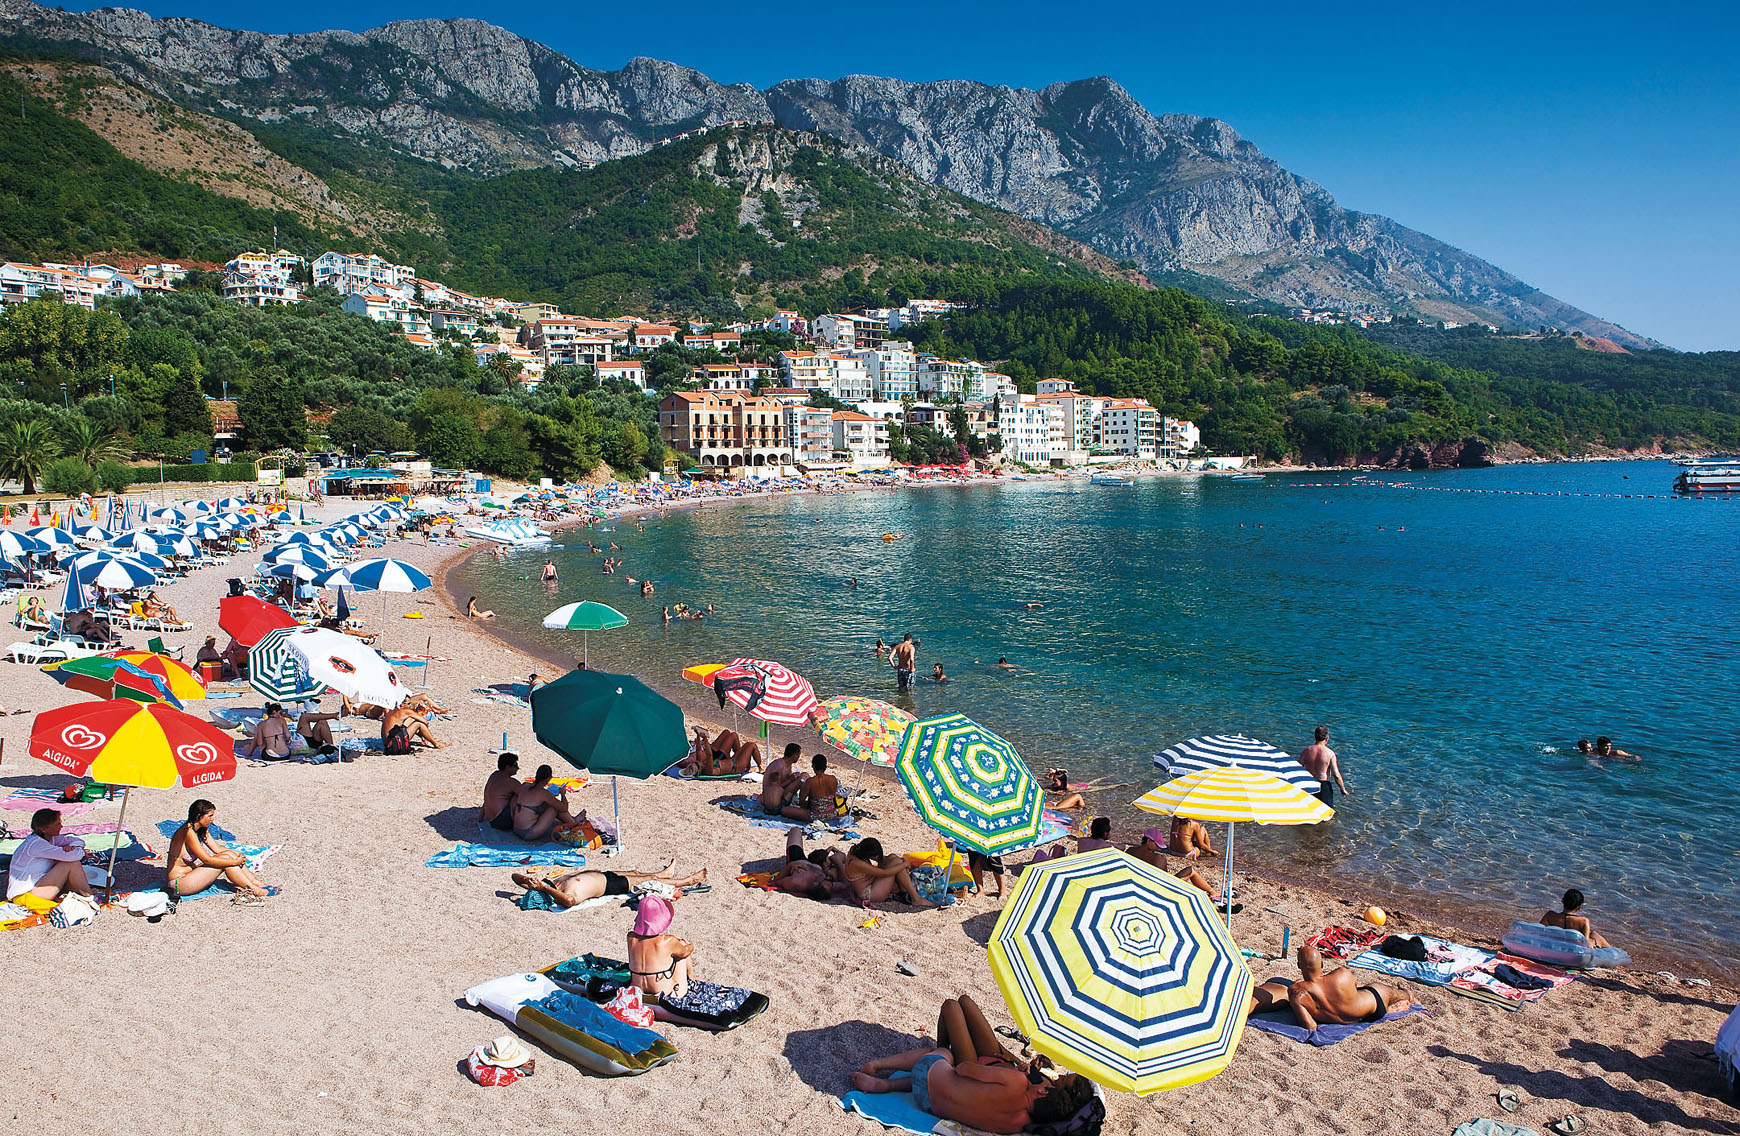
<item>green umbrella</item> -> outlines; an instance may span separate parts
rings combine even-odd
[[[628,622],[627,617],[610,606],[592,601],[584,601],[565,605],[548,614],[541,623],[545,628],[559,630],[583,630],[583,658],[589,668],[589,632],[595,630],[600,631],[625,626]]]
[[[662,772],[686,757],[689,749],[682,709],[632,676],[578,669],[531,693],[533,728],[538,741],[578,768],[601,774],[622,775],[644,780]],[[617,815],[619,845],[621,833],[613,779],[613,812]]]

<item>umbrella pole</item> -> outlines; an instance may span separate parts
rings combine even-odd
[[[112,845],[108,869],[108,878],[105,889],[105,901],[112,900],[114,889],[114,874],[120,840],[124,829],[124,819],[130,791],[129,787],[123,787],[121,812],[117,822],[115,841]]]
[[[1232,919],[1232,897],[1233,893],[1232,868],[1236,824],[1228,822],[1227,844],[1223,874],[1223,898],[1227,928],[1230,934]]]
[[[951,894],[952,872],[956,859],[958,847],[957,842],[949,840],[950,854],[942,881],[942,905],[945,905]]]
[[[615,824],[617,837],[617,847],[620,852],[623,847],[623,835],[620,823],[620,815],[617,792],[617,775],[612,775],[612,784],[613,824]]]

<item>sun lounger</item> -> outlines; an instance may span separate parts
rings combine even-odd
[[[545,975],[525,973],[506,976],[473,987],[464,994],[467,1004],[488,1010],[542,1046],[578,1066],[604,1076],[637,1075],[674,1060],[678,1051],[659,1033],[622,1022],[591,1001],[561,988]]]

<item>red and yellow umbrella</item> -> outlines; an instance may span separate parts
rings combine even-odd
[[[237,770],[232,738],[219,728],[165,704],[118,699],[94,703],[79,704],[42,712],[34,721],[28,747],[30,755],[76,776],[88,776],[99,782],[130,787],[172,788],[179,783],[188,788],[233,779]],[[127,799],[124,793],[118,827],[124,823]],[[112,849],[109,869],[112,890],[115,853]]]
[[[105,653],[105,657],[114,658],[125,661],[140,669],[161,679],[176,698],[182,701],[206,699],[206,685],[193,670],[183,663],[166,655],[144,651],[115,651]]]

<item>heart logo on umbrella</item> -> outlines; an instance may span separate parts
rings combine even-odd
[[[104,734],[92,730],[81,724],[73,724],[63,729],[61,739],[68,746],[75,749],[97,749],[103,746],[108,739]]]
[[[219,755],[216,747],[206,742],[199,742],[176,747],[176,752],[183,762],[196,766],[205,765],[217,760]]]

